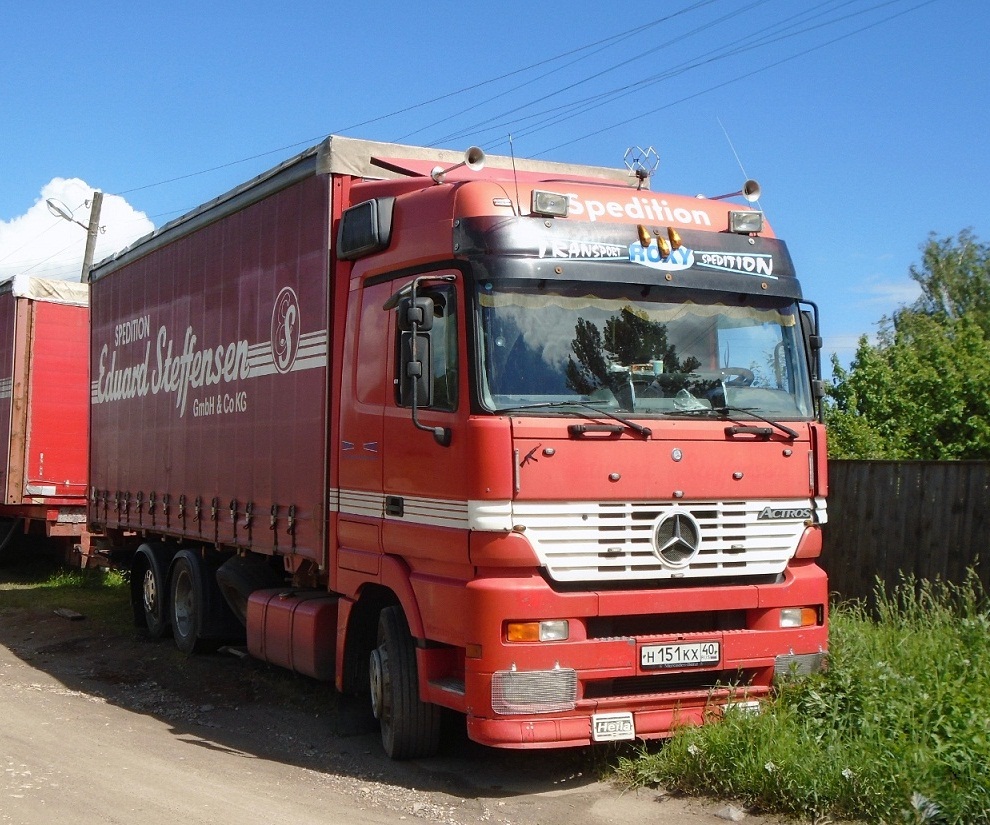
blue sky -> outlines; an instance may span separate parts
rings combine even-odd
[[[0,30],[0,276],[23,271],[54,277],[77,277],[85,232],[47,213],[43,199],[58,196],[84,224],[91,187],[107,193],[97,258],[334,133],[460,149],[476,143],[492,154],[506,154],[511,132],[516,156],[619,166],[628,146],[656,147],[662,162],[650,186],[657,191],[718,194],[738,189],[746,173],[762,185],[761,207],[790,248],[806,294],[821,306],[827,349],[847,363],[859,335],[875,333],[877,321],[916,294],[908,273],[930,231],[951,236],[968,227],[990,242],[990,220],[979,193],[990,181],[990,160],[981,143],[990,129],[990,72],[986,60],[990,5],[980,0],[673,0],[651,4],[618,4],[576,0],[565,3],[375,0],[347,4],[299,0],[153,4],[38,1],[6,5]]]

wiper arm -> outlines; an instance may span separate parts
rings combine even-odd
[[[546,408],[577,407],[585,408],[593,411],[600,416],[611,418],[638,433],[645,438],[650,438],[652,434],[652,429],[602,408],[600,404],[607,402],[557,401],[559,402],[541,402],[498,409],[494,411],[500,413],[521,410]]]
[[[797,431],[781,423],[763,416],[752,409],[732,406],[722,406],[720,407],[690,409],[667,411],[665,415],[687,416],[694,417],[708,417],[714,415],[724,418],[729,417],[730,413],[744,413],[781,431],[791,439],[797,439],[801,436]]]
[[[790,439],[795,440],[799,438],[799,433],[793,429],[781,423],[766,417],[756,412],[753,409],[731,406],[713,408],[716,412],[727,417],[730,412],[746,414],[775,428],[786,434]]]
[[[593,410],[599,414],[612,419],[639,433],[643,438],[647,439],[652,436],[652,429],[607,410],[601,409],[593,403],[578,402],[578,406],[586,407]]]

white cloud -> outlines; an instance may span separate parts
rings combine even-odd
[[[42,188],[39,198],[24,214],[7,222],[0,220],[0,281],[20,274],[79,281],[86,244],[87,233],[83,227],[53,215],[45,205],[48,198],[59,200],[71,211],[75,220],[88,226],[93,188],[79,178],[55,178]],[[154,225],[143,212],[136,211],[120,196],[104,195],[100,219],[103,230],[98,236],[94,257],[95,263],[123,248],[154,229]]]
[[[876,280],[862,285],[852,291],[864,297],[857,303],[862,306],[891,306],[892,310],[913,302],[921,295],[920,286],[913,280],[904,279],[896,281],[886,281]]]

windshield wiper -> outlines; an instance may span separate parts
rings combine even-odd
[[[648,440],[652,435],[652,429],[600,407],[598,403],[577,401],[560,401],[556,402],[542,402],[496,409],[495,412],[501,413],[522,410],[546,408],[579,407],[589,409],[601,416],[610,418],[633,430]]]
[[[800,438],[800,434],[793,429],[781,423],[766,417],[749,408],[729,406],[722,406],[718,407],[693,409],[671,411],[665,414],[696,416],[705,416],[714,414],[727,419],[731,413],[743,413],[765,423],[787,435],[792,440]]]
[[[799,433],[793,429],[781,423],[766,417],[749,408],[736,407],[732,406],[714,408],[721,414],[728,416],[730,412],[743,413],[751,416],[756,419],[776,428],[794,440],[799,439]]]

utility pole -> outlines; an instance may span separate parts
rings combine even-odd
[[[89,222],[87,230],[87,238],[80,282],[88,284],[90,271],[92,267],[100,221],[103,196],[102,191],[94,191],[93,195]]]

